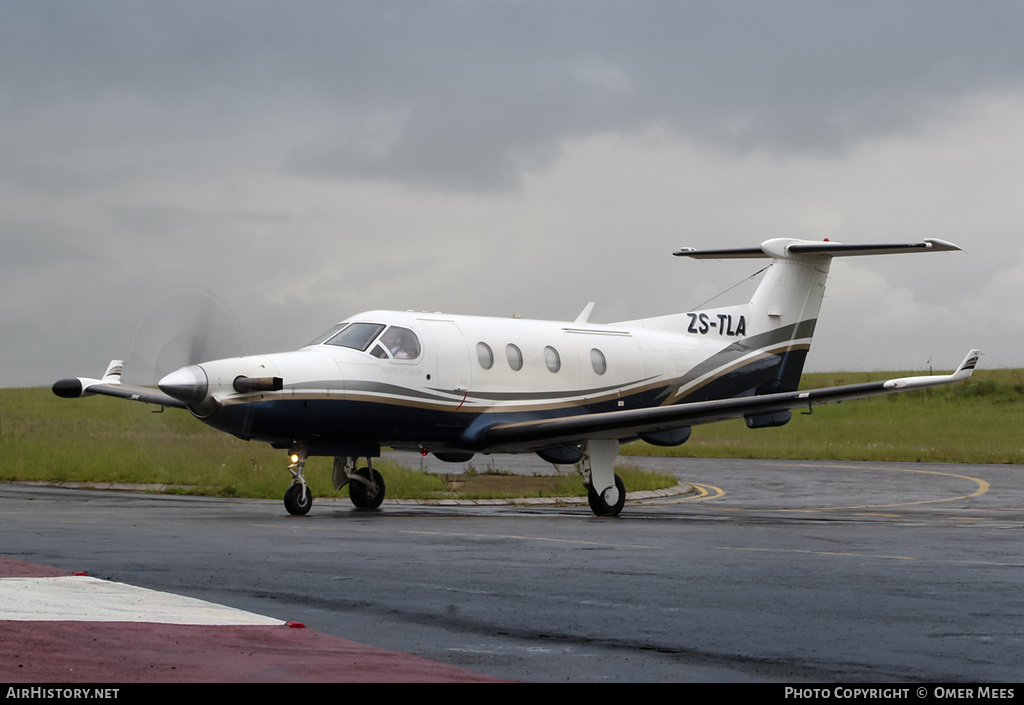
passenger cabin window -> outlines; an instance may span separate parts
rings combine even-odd
[[[488,370],[493,366],[494,360],[493,352],[489,345],[483,342],[478,342],[476,349],[478,361],[483,369]]]
[[[544,356],[546,365],[550,372],[557,373],[560,369],[560,356],[556,349],[551,346],[546,346],[544,349]]]
[[[591,350],[591,359],[594,372],[599,375],[603,375],[607,369],[607,364],[605,356],[599,349],[595,348]]]
[[[513,371],[519,371],[523,366],[523,357],[520,349],[515,345],[510,343],[506,347],[507,360],[510,367]]]
[[[333,345],[350,348],[365,352],[372,342],[385,327],[383,324],[359,322],[350,324],[334,336],[324,341],[325,344]]]

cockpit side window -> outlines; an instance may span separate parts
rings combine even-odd
[[[409,360],[419,358],[421,351],[419,339],[413,331],[405,327],[392,326],[381,337],[381,343],[395,360]]]
[[[333,345],[365,351],[385,327],[383,324],[359,322],[350,324],[334,336],[324,341],[324,344]]]

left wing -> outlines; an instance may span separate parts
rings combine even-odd
[[[81,378],[67,378],[59,380],[52,385],[52,391],[58,396],[66,398],[77,398],[98,394],[159,405],[167,407],[186,408],[186,404],[156,389],[146,387],[121,384],[122,360],[112,360],[101,379]]]
[[[482,429],[464,440],[475,449],[489,453],[537,450],[559,443],[570,443],[590,439],[620,439],[632,437],[642,432],[654,432],[744,417],[765,415],[822,404],[862,398],[948,384],[968,379],[976,366],[980,352],[973,349],[952,375],[919,376],[809,390],[680,404],[671,406],[608,412],[504,424],[499,423]]]

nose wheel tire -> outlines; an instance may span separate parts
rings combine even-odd
[[[360,509],[375,509],[380,507],[384,499],[386,490],[384,480],[380,473],[374,469],[365,467],[358,470],[357,474],[369,480],[369,485],[357,479],[353,480],[349,483],[350,498],[354,506]]]
[[[289,487],[284,496],[284,503],[287,511],[292,515],[300,516],[308,513],[311,507],[313,500],[312,494],[308,487],[305,487],[301,484],[294,484]]]

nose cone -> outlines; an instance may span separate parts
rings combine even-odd
[[[163,377],[158,383],[159,389],[170,396],[188,404],[198,404],[206,398],[209,387],[207,376],[204,370],[197,365],[191,365],[177,370]]]

